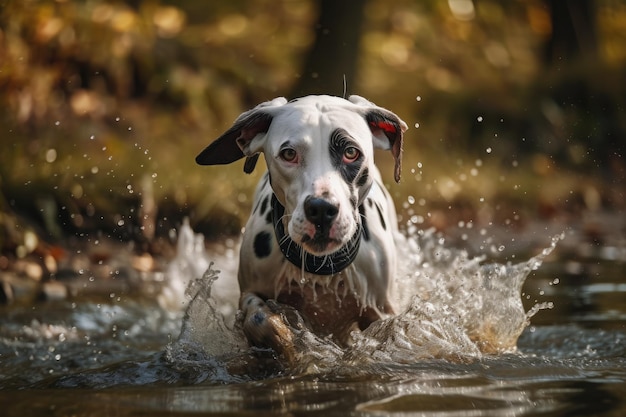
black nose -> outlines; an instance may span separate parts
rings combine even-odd
[[[304,203],[304,209],[307,220],[314,224],[320,233],[327,233],[338,214],[339,210],[338,205],[332,203],[325,199],[308,196]]]

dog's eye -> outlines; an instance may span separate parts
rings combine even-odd
[[[344,162],[349,163],[353,162],[359,158],[360,154],[359,150],[355,147],[351,146],[349,146],[344,149],[343,158]]]
[[[294,149],[290,148],[285,148],[281,150],[279,154],[280,158],[287,162],[296,162],[297,158],[297,153]]]

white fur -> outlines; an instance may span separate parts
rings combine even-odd
[[[305,310],[321,316],[329,314],[328,332],[340,332],[332,329],[334,316],[342,317],[341,309],[346,309],[348,320],[357,320],[366,309],[381,318],[393,311],[396,260],[397,220],[393,202],[382,183],[380,174],[374,163],[374,148],[391,149],[396,159],[396,180],[399,176],[402,135],[407,125],[393,114],[358,96],[351,96],[349,100],[327,96],[309,96],[291,102],[278,98],[262,104],[240,116],[231,129],[215,142],[235,139],[243,155],[250,158],[259,153],[264,153],[268,171],[256,190],[254,204],[257,209],[250,217],[246,225],[241,247],[238,277],[242,295],[240,307],[243,311],[244,329],[254,343],[268,344],[280,351],[286,350],[284,329],[276,327],[276,320],[259,320],[271,314],[262,300],[289,296],[295,292],[304,300]],[[273,224],[268,222],[268,201],[273,193],[284,208],[283,224],[291,239],[309,253],[303,256],[327,256],[342,248],[358,230],[362,214],[351,204],[351,189],[358,191],[356,197],[363,213],[369,239],[362,238],[356,260],[341,272],[333,275],[320,275],[307,272],[287,261],[278,246]],[[338,127],[347,132],[360,151],[362,168],[366,167],[369,173],[367,182],[360,187],[350,186],[332,161],[329,151],[330,136]],[[322,198],[337,207],[338,213],[330,228],[328,244],[323,248],[308,247],[307,238],[315,233],[316,226],[307,217],[303,203],[310,197]],[[371,112],[378,112],[391,120],[397,128],[398,143],[394,143],[385,133],[386,124],[378,127],[366,118]],[[270,236],[269,253],[261,258],[256,251],[257,237],[263,233]],[[258,113],[272,119],[266,131],[251,121]],[[280,152],[287,147],[296,151],[298,158],[295,162],[285,161]],[[207,163],[201,159],[212,150],[211,145],[198,159],[199,163],[215,164],[214,157]],[[346,336],[334,335],[345,341]]]

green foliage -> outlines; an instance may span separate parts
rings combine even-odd
[[[236,233],[248,212],[252,190],[259,173],[243,177],[240,164],[216,169],[194,166],[193,156],[224,130],[241,111],[277,95],[288,95],[300,77],[312,76],[301,66],[314,41],[317,2],[311,1],[242,0],[227,2],[132,0],[6,0],[0,6],[0,125],[3,148],[0,159],[1,210],[35,218],[54,236],[53,224],[66,231],[102,230],[128,237],[142,234],[141,207],[150,198],[157,202],[162,234],[185,214],[206,231]],[[601,193],[602,174],[622,188],[624,168],[621,140],[626,127],[620,113],[624,107],[624,82],[626,5],[621,0],[596,2],[597,54],[595,61],[568,62],[566,66],[547,65],[542,51],[552,32],[549,11],[543,1],[457,1],[371,0],[366,5],[356,80],[348,80],[348,93],[358,93],[399,113],[408,123],[404,184],[393,191],[401,202],[408,196],[425,203],[420,209],[425,217],[441,207],[469,205],[478,210],[477,197],[511,202],[515,205],[566,205],[571,193],[583,195],[591,188]],[[580,180],[580,169],[593,169],[599,177]],[[57,208],[42,214],[49,201]],[[341,74],[324,74],[334,78],[341,84]]]

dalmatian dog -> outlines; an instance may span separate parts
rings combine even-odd
[[[397,115],[354,94],[347,99],[329,96],[308,96],[288,101],[282,97],[263,103],[239,116],[231,127],[198,155],[195,161],[201,165],[229,164],[245,157],[244,171],[249,174],[253,171],[260,153],[264,154],[268,170],[257,187],[252,213],[246,225],[241,245],[238,278],[240,289],[240,314],[244,333],[253,345],[273,348],[277,352],[289,355],[293,348],[293,335],[275,306],[286,305],[299,312],[303,323],[317,335],[330,338],[340,345],[349,345],[353,331],[366,329],[373,322],[394,313],[394,276],[396,269],[397,218],[393,202],[382,182],[380,174],[374,163],[374,148],[391,150],[395,163],[394,178],[400,180],[403,134],[408,127]]]

